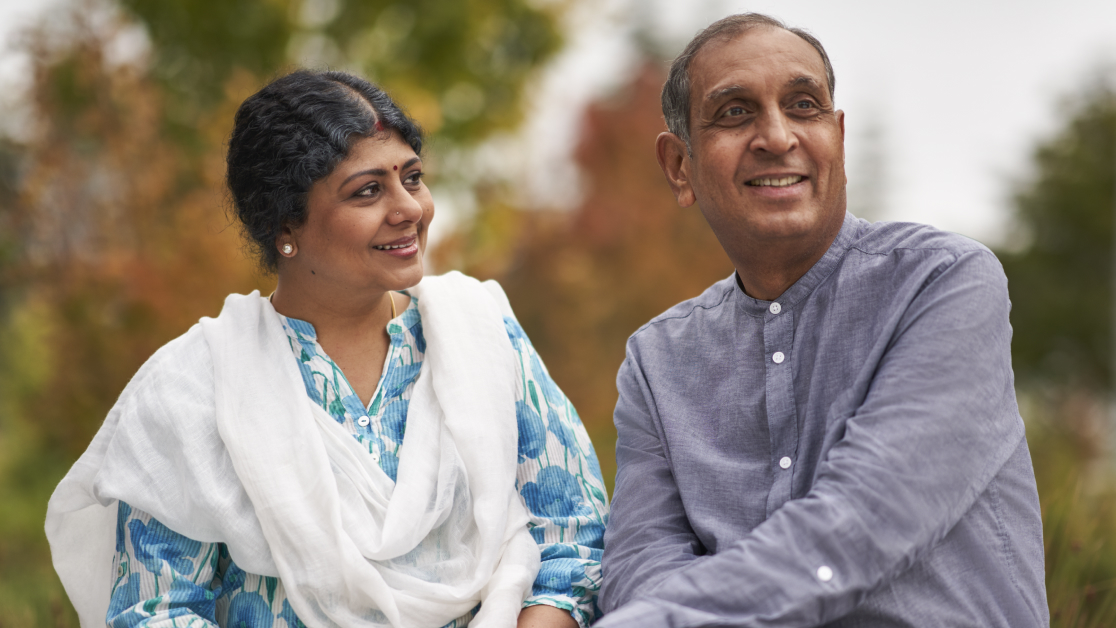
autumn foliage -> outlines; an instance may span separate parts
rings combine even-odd
[[[50,22],[24,39],[34,73],[26,100],[28,122],[15,139],[0,139],[0,626],[77,626],[50,563],[41,523],[49,493],[86,445],[129,378],[156,349],[205,315],[216,315],[226,294],[272,287],[243,251],[238,230],[226,215],[223,150],[236,106],[270,77],[314,52],[321,63],[360,71],[386,86],[433,134],[428,161],[436,168],[440,153],[460,154],[521,120],[524,85],[559,46],[556,17],[532,1],[251,0],[80,0],[82,7],[52,15]],[[510,191],[487,183],[477,187],[478,211],[428,254],[432,267],[498,279],[553,377],[574,403],[592,436],[609,486],[614,474],[614,380],[628,337],[651,318],[732,273],[732,267],[697,207],[678,208],[654,158],[654,140],[665,129],[658,103],[664,72],[659,63],[646,63],[611,95],[590,105],[581,116],[575,160],[582,174],[581,203],[567,212],[517,206]],[[1002,255],[1012,286],[1016,361],[1046,525],[1048,585],[1055,626],[1116,625],[1116,481],[1113,477],[1110,418],[1101,399],[1111,380],[1110,303],[1116,117],[1112,90],[1100,91],[1071,113],[1063,133],[1035,151],[1036,177],[1018,186],[1018,219],[1032,230],[1031,246]],[[121,60],[112,52],[123,31],[145,28],[152,48],[141,60]]]
[[[657,100],[665,75],[657,65],[647,64],[613,97],[590,105],[584,115],[575,159],[585,180],[584,201],[570,213],[518,210],[495,202],[486,206],[467,229],[447,241],[434,255],[441,266],[456,266],[477,277],[498,279],[507,292],[518,317],[556,381],[578,409],[598,449],[607,483],[611,486],[614,470],[612,411],[616,401],[615,374],[624,358],[626,339],[648,320],[680,301],[697,296],[712,283],[728,276],[733,268],[697,207],[679,208],[655,160],[654,139],[665,127]]]

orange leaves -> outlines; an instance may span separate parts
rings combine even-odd
[[[492,201],[483,205],[474,224],[445,241],[436,256],[482,278],[496,277],[502,283],[522,324],[557,382],[577,408],[595,443],[609,485],[614,474],[612,412],[616,399],[615,374],[623,358],[626,338],[651,318],[678,302],[699,295],[707,286],[733,272],[729,261],[697,209],[678,209],[654,156],[654,138],[664,129],[657,97],[664,76],[650,63],[616,97],[591,105],[585,115],[576,157],[588,189],[580,206],[569,213],[516,210]]]

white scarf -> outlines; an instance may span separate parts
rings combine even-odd
[[[277,314],[260,294],[229,296],[218,319],[204,318],[188,332],[160,349],[132,379],[88,448],[56,489],[48,506],[46,528],[55,567],[84,627],[104,626],[110,592],[118,499],[149,513],[179,534],[203,542],[225,542],[235,563],[248,572],[281,578],[294,611],[307,625],[439,627],[483,604],[471,627],[512,627],[539,568],[539,550],[526,528],[528,515],[515,488],[518,437],[514,405],[514,356],[501,319],[511,309],[498,285],[454,274],[426,278],[414,289],[428,346],[410,403],[395,485],[354,438],[308,397]]]

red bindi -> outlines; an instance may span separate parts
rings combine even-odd
[[[393,170],[398,170],[398,166],[396,164],[394,167],[393,165]]]

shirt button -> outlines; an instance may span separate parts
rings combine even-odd
[[[362,427],[365,427],[369,425],[370,421],[369,417],[365,416],[362,416],[357,420],[357,424]]]
[[[779,461],[779,466],[783,469],[789,468],[792,464],[792,458],[784,456]]]
[[[784,361],[785,357],[782,352],[775,352],[772,357],[773,362],[776,364],[780,364]]]
[[[823,582],[829,582],[833,577],[833,572],[831,568],[827,566],[823,565],[818,568],[816,573],[819,580]]]
[[[770,304],[769,309],[770,313],[778,315],[781,311],[781,306],[778,302],[774,302]]]

